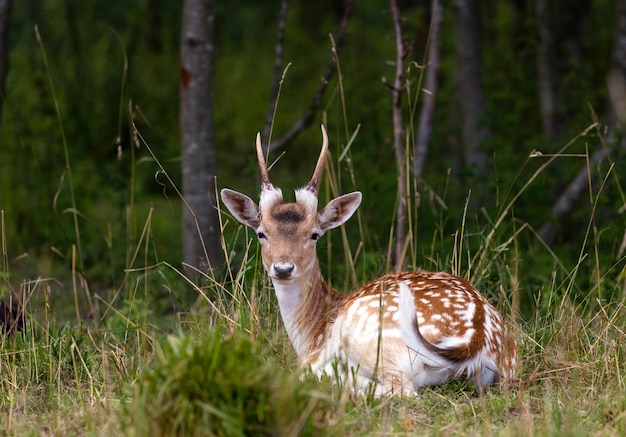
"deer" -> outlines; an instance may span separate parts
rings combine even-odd
[[[350,293],[340,293],[332,289],[323,277],[316,251],[316,242],[328,231],[344,224],[356,211],[362,201],[362,194],[358,191],[338,196],[318,211],[318,192],[328,150],[328,136],[322,124],[322,147],[312,178],[304,187],[295,190],[295,203],[284,202],[281,188],[274,187],[270,181],[259,134],[256,138],[256,151],[261,177],[261,191],[258,206],[250,197],[227,188],[221,190],[222,201],[235,219],[255,232],[260,244],[262,263],[273,285],[284,327],[303,368],[309,368],[316,376],[330,375],[343,381],[347,378],[362,393],[375,387],[374,395],[417,394],[425,386],[438,385],[457,379],[471,380],[480,389],[494,385],[504,388],[515,375],[517,356],[516,343],[499,311],[475,288],[465,279],[443,272],[411,271],[387,274]]]

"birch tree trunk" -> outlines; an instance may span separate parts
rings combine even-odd
[[[0,0],[0,121],[2,117],[2,111],[5,94],[5,87],[6,77],[8,73],[9,59],[9,47],[8,43],[9,37],[9,28],[12,5],[12,0]]]
[[[475,168],[476,173],[484,177],[488,170],[488,154],[480,147],[490,133],[485,121],[486,109],[486,101],[483,82],[482,64],[480,42],[480,31],[479,0],[453,0],[454,17],[456,62],[455,61],[456,82],[458,90],[462,121],[462,133],[465,164]]]
[[[187,275],[191,278],[196,278],[199,272],[221,267],[222,257],[219,222],[217,212],[217,202],[214,183],[217,170],[214,137],[213,110],[213,45],[215,10],[214,0],[185,0],[183,10],[182,26],[180,46],[181,54],[180,115],[182,169],[182,190],[184,199],[183,212],[183,256]]]
[[[432,5],[431,24],[428,42],[426,70],[424,84],[424,91],[422,94],[422,106],[416,136],[415,151],[414,155],[413,168],[415,175],[422,176],[427,156],[431,133],[438,89],[438,80],[440,65],[441,27],[443,19],[443,6],[439,0],[433,0]]]

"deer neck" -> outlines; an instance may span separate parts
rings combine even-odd
[[[328,328],[335,319],[335,314],[340,305],[342,297],[329,286],[323,278],[317,261],[307,274],[288,282],[272,279],[285,327],[291,342],[301,361],[307,362],[311,356],[321,349],[328,334]]]

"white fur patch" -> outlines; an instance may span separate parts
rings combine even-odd
[[[277,203],[281,203],[283,200],[282,192],[280,188],[274,188],[271,190],[263,190],[261,193],[259,203],[259,208],[262,214],[267,211],[274,207]]]
[[[306,188],[300,188],[295,191],[296,202],[306,208],[307,210],[317,212],[318,204],[318,200],[317,196]]]
[[[416,331],[419,327],[415,325],[417,314],[414,302],[413,293],[408,284],[403,281],[398,283],[399,289],[399,307],[400,311],[399,320],[399,326],[402,336],[402,338],[409,349],[415,360],[419,361],[433,368],[447,368],[448,362],[430,351],[426,344],[424,345],[423,340]]]

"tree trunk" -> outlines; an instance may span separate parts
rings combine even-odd
[[[607,119],[607,124],[613,128],[620,128],[622,132],[626,131],[626,0],[616,0],[615,5],[616,18],[615,23],[611,63],[611,68],[608,80],[608,89],[611,102]]]
[[[5,83],[9,65],[9,28],[12,5],[12,0],[0,0],[0,121],[2,116],[2,111],[5,94]]]
[[[477,174],[484,178],[488,170],[488,155],[481,147],[489,134],[488,127],[485,122],[486,108],[486,101],[483,82],[482,65],[480,42],[480,29],[479,0],[452,0],[455,20],[455,43],[456,57],[455,68],[462,122],[462,133],[465,164],[474,168]]]
[[[553,15],[553,10],[549,7],[554,3],[547,0],[536,0],[536,10],[538,26],[538,33],[539,39],[537,57],[538,57],[539,91],[541,114],[544,135],[547,141],[551,143],[559,138],[562,130],[559,109],[559,95],[556,82],[557,72],[556,64],[557,60],[555,35]]]
[[[391,89],[392,99],[393,142],[396,158],[396,163],[398,172],[397,195],[397,202],[395,232],[394,265],[396,271],[401,271],[403,264],[403,255],[406,236],[407,194],[406,188],[407,184],[407,177],[405,165],[405,151],[404,153],[405,140],[404,129],[402,117],[402,94],[404,90],[404,63],[405,51],[403,41],[401,26],[401,19],[396,0],[390,0],[390,4],[394,27],[396,46],[396,58],[395,65],[396,69],[393,84]]]
[[[180,126],[181,134],[183,212],[183,254],[186,272],[190,278],[196,278],[199,272],[220,267],[223,259],[220,241],[221,232],[217,212],[217,202],[215,190],[216,158],[214,139],[213,108],[213,69],[215,4],[213,0],[185,0],[184,4],[181,37],[181,47]]]
[[[434,113],[438,88],[438,78],[440,66],[441,24],[443,19],[443,15],[441,2],[437,0],[433,0],[432,5],[432,15],[427,58],[424,88],[424,93],[422,93],[422,107],[416,135],[415,153],[413,165],[413,171],[418,176],[422,175],[426,160],[432,127]]]

